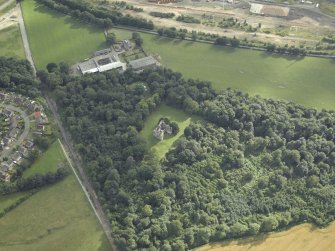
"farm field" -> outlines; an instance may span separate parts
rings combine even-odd
[[[327,59],[307,57],[303,58],[298,58],[285,56],[273,55],[263,52],[244,49],[236,49],[229,47],[222,47],[206,44],[187,41],[174,40],[143,33],[141,35],[144,40],[143,45],[145,52],[159,55],[163,65],[177,71],[181,72],[185,77],[211,81],[215,90],[221,90],[230,87],[255,95],[259,94],[263,97],[293,101],[306,106],[321,109],[335,109],[335,90],[334,75],[335,59]],[[118,38],[131,38],[131,32],[126,30],[112,29]]]
[[[46,187],[41,190],[0,219],[0,250],[13,251],[23,251],[28,250],[41,251],[48,250],[52,251],[65,250],[92,251],[90,250],[109,251],[109,244],[85,196],[73,174],[67,177],[63,180],[51,186]],[[63,161],[65,159],[61,151],[60,145],[56,142],[50,148],[29,170],[31,174],[42,170],[42,161],[45,161],[45,166],[46,170],[53,171],[59,161]],[[0,197],[1,208],[8,206],[26,194],[24,193],[12,194],[14,195]]]
[[[25,57],[25,53],[24,52],[23,45],[20,32],[19,27],[18,25],[14,25],[1,30],[0,31],[0,56],[12,57],[16,57],[22,59],[26,58]]]
[[[155,153],[161,160],[164,156],[169,150],[173,145],[176,140],[182,136],[185,128],[193,121],[200,120],[197,118],[189,115],[182,111],[166,105],[162,104],[148,117],[146,121],[145,126],[141,132],[141,136],[148,142],[148,145]],[[163,141],[160,141],[153,136],[152,133],[154,129],[158,123],[160,118],[165,117],[171,120],[171,122],[177,122],[179,127],[179,131],[177,135],[173,136],[169,136],[165,137]]]
[[[296,226],[286,231],[265,235],[258,236],[254,238],[249,238],[241,240],[225,242],[207,245],[206,245],[195,250],[197,251],[242,251],[246,250],[250,251],[269,250],[273,251],[290,250],[298,251],[311,250],[317,250],[330,251],[335,249],[334,237],[335,233],[335,223],[333,223],[325,229],[320,229],[309,224],[304,224]]]
[[[48,63],[53,62],[58,63],[64,61],[70,64],[73,64],[90,56],[95,51],[105,47],[105,40],[103,30],[96,27],[81,23],[69,17],[51,10],[43,6],[38,5],[34,0],[27,0],[22,3],[22,8],[30,45],[36,66],[39,69],[44,68]]]

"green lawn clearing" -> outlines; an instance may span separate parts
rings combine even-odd
[[[57,169],[59,164],[65,161],[66,161],[60,145],[58,141],[55,141],[49,148],[49,149],[38,158],[33,165],[24,172],[23,177],[28,177],[33,175],[37,173],[42,174],[44,174],[48,172],[55,172]]]
[[[58,63],[62,61],[72,64],[89,57],[93,52],[107,46],[104,37],[103,30],[94,26],[82,23],[70,17],[54,11],[39,4],[33,0],[25,0],[22,4],[22,8],[30,45],[36,66],[39,70],[43,68],[49,63],[54,62]]]
[[[1,30],[0,31],[0,56],[13,57],[15,57],[23,59],[25,58],[25,54],[24,52],[23,45],[20,32],[19,27],[18,25],[14,25]]]
[[[207,44],[188,41],[174,40],[148,34],[140,33],[144,40],[143,47],[146,52],[159,55],[163,65],[177,71],[181,72],[185,77],[211,81],[215,90],[221,90],[229,87],[241,90],[254,95],[258,94],[266,98],[282,99],[296,102],[309,107],[331,109],[335,109],[335,83],[334,79],[335,59],[327,59],[310,57],[298,58],[271,54],[263,52],[244,49],[236,49],[229,47],[223,47]],[[116,29],[111,29],[119,39],[131,37],[131,31]]]
[[[192,122],[199,120],[199,118],[189,115],[182,111],[172,107],[162,104],[157,109],[157,110],[152,113],[147,119],[144,127],[140,134],[148,143],[148,145],[155,153],[161,160],[173,145],[176,140],[180,138],[183,134],[185,128]],[[179,133],[174,136],[167,136],[161,141],[155,138],[152,134],[154,129],[158,123],[160,118],[163,117],[169,118],[171,122],[177,122],[179,127]]]

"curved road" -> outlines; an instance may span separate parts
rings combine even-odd
[[[1,104],[0,107],[4,107],[7,109],[11,111],[20,113],[21,116],[24,120],[24,130],[22,134],[21,134],[19,138],[12,147],[8,149],[4,149],[0,157],[1,157],[1,159],[8,157],[12,152],[15,147],[20,146],[27,137],[29,133],[30,129],[30,122],[29,118],[25,112],[18,108],[11,105],[5,105]]]

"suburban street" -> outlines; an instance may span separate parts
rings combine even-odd
[[[1,159],[6,158],[10,155],[15,147],[22,145],[23,142],[27,137],[29,133],[30,129],[30,121],[28,116],[25,112],[18,108],[11,105],[0,104],[0,106],[5,108],[11,111],[20,113],[20,115],[24,120],[24,130],[23,132],[15,143],[9,148],[5,148],[2,152],[1,156],[0,157]]]

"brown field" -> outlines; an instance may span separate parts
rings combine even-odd
[[[286,231],[275,233],[268,235],[261,235],[256,237],[218,243],[209,244],[196,249],[196,251],[246,251],[244,250],[253,251],[331,251],[335,250],[335,221],[330,226],[324,229],[320,229],[309,224],[303,224],[292,228]]]

